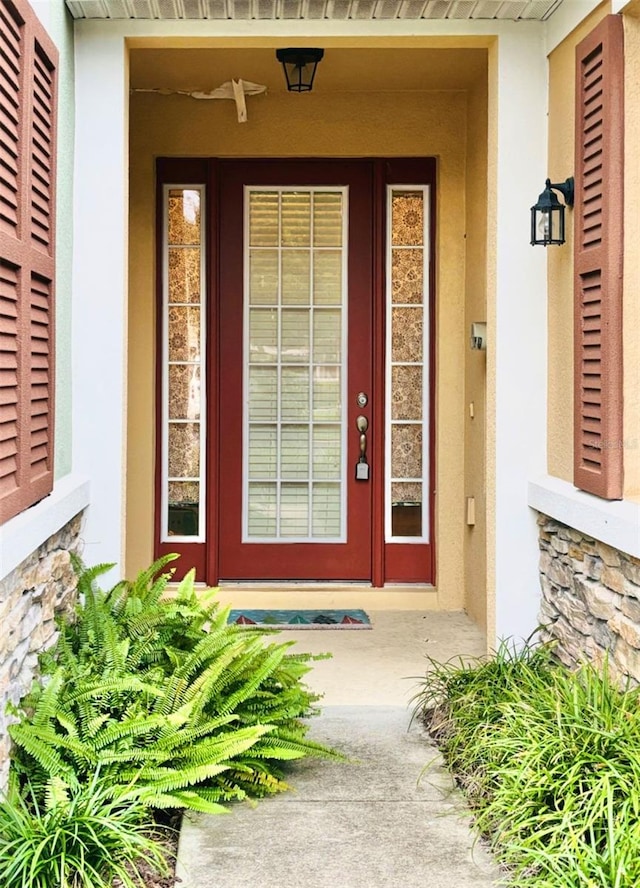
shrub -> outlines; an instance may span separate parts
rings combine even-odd
[[[163,597],[170,575],[162,572],[172,555],[159,560],[132,582],[122,581],[107,593],[98,588],[95,580],[111,566],[103,565],[86,570],[77,564],[80,599],[74,621],[63,621],[57,647],[41,664],[49,681],[36,687],[24,703],[21,721],[9,729],[17,748],[16,769],[42,796],[54,778],[60,778],[75,791],[98,767],[115,799],[123,792],[153,807],[186,808],[217,813],[222,810],[220,802],[276,792],[286,788],[285,767],[288,761],[308,756],[340,758],[335,752],[305,738],[308,727],[302,718],[315,712],[317,697],[300,681],[310,668],[310,655],[289,653],[290,643],[271,642],[269,631],[227,625],[228,610],[218,606],[211,592],[202,600],[195,593],[193,571],[181,583],[174,598]]]
[[[426,708],[427,723],[432,727],[445,758],[463,786],[475,811],[478,828],[490,838],[499,859],[507,866],[514,884],[522,888],[636,888],[640,881],[640,690],[620,690],[611,680],[607,666],[599,670],[587,663],[574,673],[555,663],[548,648],[529,646],[519,653],[504,645],[489,662],[431,664],[432,669],[417,697],[418,706]]]
[[[122,795],[117,801],[111,798],[100,775],[96,772],[87,786],[72,791],[61,779],[55,778],[51,781],[46,799],[42,804],[35,796],[24,799],[14,780],[7,799],[0,803],[0,884],[5,888],[106,888],[113,888],[114,878],[118,879],[123,888],[133,888],[142,884],[136,873],[136,865],[142,860],[159,874],[167,874],[168,868],[161,846],[150,832],[144,807],[134,799]]]

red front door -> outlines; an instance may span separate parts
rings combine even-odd
[[[158,254],[159,324],[156,552],[181,552],[180,573],[195,566],[198,578],[215,585],[219,580],[328,580],[415,583],[433,582],[434,435],[433,414],[434,344],[434,206],[435,164],[432,158],[348,160],[266,160],[164,159],[158,162]]]
[[[372,166],[357,162],[291,161],[228,161],[220,164],[219,315],[219,575],[221,579],[371,580],[372,574],[372,466],[377,456],[371,433],[373,368],[372,325],[374,298]]]

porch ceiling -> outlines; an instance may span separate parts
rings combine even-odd
[[[66,5],[75,19],[204,20],[384,20],[457,19],[546,20],[564,0],[66,0]]]

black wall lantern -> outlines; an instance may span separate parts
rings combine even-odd
[[[565,241],[565,205],[561,204],[554,192],[558,191],[563,195],[566,206],[572,207],[574,202],[574,180],[571,176],[563,183],[552,184],[549,178],[545,181],[545,189],[540,195],[537,202],[531,209],[531,245],[562,245]]]
[[[324,50],[317,48],[286,48],[276,50],[276,58],[283,66],[287,83],[288,91],[305,92],[311,92],[313,85],[317,66],[324,54]]]

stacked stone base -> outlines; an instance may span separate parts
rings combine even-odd
[[[12,719],[6,712],[7,703],[17,704],[29,690],[37,672],[38,656],[56,641],[55,615],[72,608],[75,600],[76,580],[70,561],[70,552],[78,552],[82,517],[80,513],[0,582],[0,789],[5,788],[9,767],[10,740],[6,730]]]
[[[541,555],[540,562],[542,597],[540,620],[543,627],[542,638],[555,641],[555,653],[567,665],[572,667],[587,659],[599,665],[607,660],[612,673],[622,681],[630,679],[633,684],[640,683],[640,560],[593,539],[541,514],[538,519]]]

